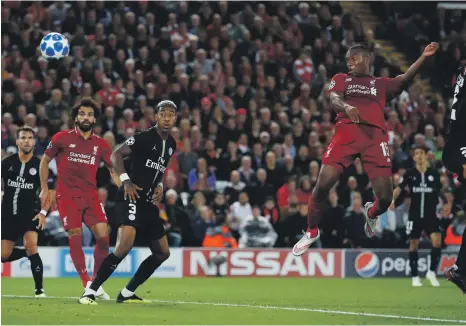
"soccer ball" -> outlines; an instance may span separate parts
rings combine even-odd
[[[60,59],[68,55],[70,49],[68,40],[61,34],[52,32],[43,37],[40,44],[40,49],[43,57],[49,60],[54,60]]]

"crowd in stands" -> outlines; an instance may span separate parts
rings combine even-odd
[[[329,104],[328,84],[334,74],[346,71],[344,55],[347,49],[356,43],[365,43],[373,49],[372,73],[377,76],[394,76],[401,71],[378,53],[373,31],[364,31],[360,19],[343,11],[338,2],[169,2],[132,1],[62,2],[2,2],[2,158],[15,152],[16,129],[25,124],[37,131],[36,154],[41,157],[54,132],[71,128],[70,109],[82,96],[92,96],[101,104],[102,117],[95,129],[113,148],[138,131],[155,125],[154,109],[159,100],[170,99],[178,105],[179,116],[172,134],[177,142],[177,152],[165,174],[165,194],[161,210],[171,246],[175,246],[286,247],[293,244],[306,226],[307,206],[320,168],[322,155],[333,134],[335,115]],[[380,218],[376,240],[369,240],[364,237],[362,204],[373,199],[371,184],[357,159],[355,164],[342,175],[339,183],[331,193],[321,226],[322,234],[318,247],[406,247],[404,231],[409,203],[408,197]],[[425,144],[431,149],[431,164],[441,169],[444,128],[449,102],[442,91],[427,99],[417,88],[412,88],[387,104],[386,111],[395,184],[405,170],[413,165],[410,149],[413,144]],[[438,214],[448,225],[457,213],[462,197],[454,177],[442,169],[442,199]],[[71,43],[71,55],[57,62],[44,60],[37,49],[41,38],[49,31],[63,33]],[[102,164],[97,176],[100,199],[103,203],[112,227],[114,220],[114,198],[116,187]],[[46,243],[62,244],[66,236],[58,221],[58,213],[54,210],[48,218]],[[447,73],[454,75],[453,65],[447,57],[451,50],[447,45],[431,66],[450,63]],[[116,232],[113,227],[111,242],[115,242]],[[385,33],[393,33],[388,22]]]

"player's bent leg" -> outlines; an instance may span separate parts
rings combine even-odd
[[[364,210],[366,218],[365,232],[368,237],[373,237],[375,234],[376,224],[378,216],[386,212],[391,204],[393,196],[393,191],[392,176],[382,176],[371,180],[376,197],[376,201],[373,203],[369,202],[365,204]]]
[[[441,252],[442,238],[441,234],[438,232],[434,232],[430,234],[430,238],[432,243],[432,246],[430,254],[431,260],[429,271],[426,274],[426,279],[430,281],[431,285],[435,287],[439,287],[441,285],[440,284],[437,279],[436,274],[437,269],[440,259]]]
[[[418,274],[418,255],[419,239],[410,239],[409,242],[409,260],[412,279],[412,286],[415,287],[421,287],[422,283]]]
[[[326,203],[330,191],[339,179],[342,168],[338,168],[335,166],[324,164],[320,171],[316,185],[312,193],[308,216],[308,228],[301,239],[295,245],[292,250],[293,255],[300,256],[320,237],[318,226],[321,219],[322,211]]]
[[[26,250],[25,249],[15,248],[14,245],[14,240],[8,240],[2,239],[1,242],[1,262],[3,263],[7,262],[11,262],[22,258],[27,256]]]
[[[83,250],[83,241],[81,225],[79,227],[71,228],[67,230],[69,238],[70,255],[75,266],[77,272],[80,277],[83,287],[86,287],[88,282],[90,281],[90,277],[89,277],[85,261],[85,256]]]
[[[161,264],[169,258],[170,254],[168,242],[166,236],[164,236],[160,239],[151,241],[150,247],[152,254],[143,261],[133,277],[125,288],[120,293],[117,298],[117,303],[144,303],[149,302],[135,295],[136,289],[146,281],[155,271]]]
[[[94,305],[97,293],[102,284],[108,279],[119,264],[126,256],[132,248],[133,246],[136,235],[136,228],[128,225],[122,225],[119,229],[117,242],[115,251],[109,254],[104,260],[92,283],[86,289],[84,293],[78,301],[81,304]]]
[[[43,287],[43,264],[40,255],[39,255],[37,243],[38,243],[38,236],[37,232],[33,231],[29,231],[24,234],[24,244],[27,255],[30,262],[30,266],[34,281],[35,285],[35,297],[46,297]]]

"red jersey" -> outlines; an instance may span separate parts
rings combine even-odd
[[[56,157],[57,165],[57,194],[71,195],[74,197],[91,197],[95,196],[97,192],[96,181],[96,174],[101,160],[108,165],[111,165],[110,157],[112,150],[106,141],[94,134],[91,135],[87,140],[83,138],[76,129],[65,131],[61,131],[53,136],[45,152],[48,157],[52,158]]]
[[[391,98],[397,95],[402,89],[402,84],[400,79],[394,78],[386,78],[370,76],[360,76],[345,74],[338,74],[333,77],[329,87],[329,93],[334,92],[342,92],[344,95],[343,101],[359,109],[360,121],[362,123],[375,126],[386,131],[386,125],[384,115],[384,110],[387,98]],[[352,122],[345,112],[341,112],[337,114],[336,122],[336,126]]]

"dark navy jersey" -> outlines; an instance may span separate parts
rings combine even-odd
[[[452,106],[452,110],[450,116],[448,129],[448,139],[455,142],[461,140],[466,144],[466,88],[465,84],[466,74],[466,66],[462,66],[464,67],[459,68],[456,74],[454,84],[454,90]]]
[[[39,170],[40,160],[34,156],[26,163],[21,162],[18,154],[14,154],[2,160],[1,167],[2,174],[1,176],[4,186],[4,193],[2,201],[2,212],[10,212],[15,215],[26,213],[31,214],[36,211],[40,210],[40,202],[38,198],[40,191],[40,185]],[[48,185],[49,189],[54,189],[55,179],[53,172],[49,170],[49,176]]]
[[[165,141],[157,131],[156,127],[152,127],[134,135],[126,140],[126,145],[130,147],[131,152],[128,158],[130,161],[130,170],[128,174],[132,182],[142,188],[139,192],[141,197],[150,200],[154,190],[159,183],[163,182],[164,174],[171,158],[176,152],[176,140],[170,135]],[[123,200],[124,188],[122,185],[117,194],[117,200]]]
[[[409,216],[412,219],[428,217],[436,217],[436,212],[438,203],[438,199],[441,188],[440,175],[435,169],[428,168],[424,174],[415,168],[412,168],[407,170],[400,180],[399,186],[402,191],[408,191],[411,200]]]

